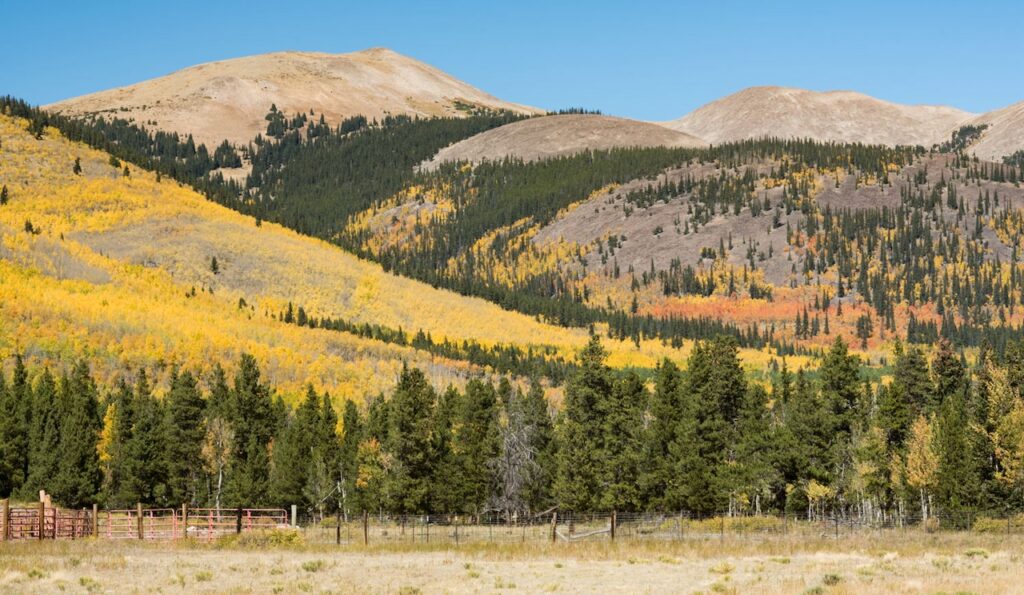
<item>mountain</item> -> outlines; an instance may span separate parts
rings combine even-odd
[[[426,169],[434,169],[442,162],[494,160],[512,156],[531,161],[578,153],[585,150],[602,150],[617,147],[694,147],[707,145],[704,141],[688,134],[670,130],[655,124],[601,115],[587,114],[566,114],[527,119],[489,130],[453,144],[439,151],[435,157],[425,164]]]
[[[286,114],[314,111],[317,116],[323,114],[329,123],[336,124],[345,117],[361,115],[371,118],[401,114],[421,116],[460,116],[479,108],[534,114],[540,110],[500,100],[431,66],[384,48],[374,48],[346,54],[299,52],[279,52],[201,64],[155,79],[62,101],[45,107],[49,110],[70,115],[105,114],[129,119],[146,127],[192,135],[212,148],[225,139],[242,145],[267,129],[266,116],[272,104]]]
[[[821,141],[856,142],[891,145],[922,145],[927,147],[948,140],[951,131],[976,115],[950,107],[917,105],[913,106],[891,103],[858,93],[846,91],[819,92],[783,87],[764,86],[749,88],[707,104],[677,120],[665,123],[669,128],[687,133],[714,143],[718,143],[769,136],[785,138],[809,138]]]
[[[404,362],[422,368],[437,386],[460,381],[482,369],[463,351],[411,347],[412,335],[422,329],[436,343],[470,341],[483,349],[512,344],[567,361],[587,340],[587,330],[555,327],[476,298],[465,297],[392,274],[327,243],[218,206],[187,187],[62,137],[56,129],[46,128],[37,140],[27,129],[26,120],[0,115],[0,182],[7,190],[7,202],[0,210],[0,360],[21,352],[32,362],[59,365],[86,356],[104,383],[127,368],[145,367],[164,379],[171,363],[206,371],[212,362],[233,363],[241,350],[253,353],[274,383],[289,395],[299,395],[308,381],[338,397],[360,398],[391,388]],[[299,319],[346,321],[352,330],[343,331],[288,324],[286,313],[292,309]],[[400,328],[409,336],[404,345],[384,337]],[[650,365],[664,353],[654,344],[644,360]],[[637,353],[631,345],[611,343],[612,352]]]
[[[1004,108],[985,113],[970,121],[971,125],[988,125],[978,140],[970,146],[970,150],[982,159],[999,160],[1003,157],[1024,149],[1024,102],[1020,102]]]

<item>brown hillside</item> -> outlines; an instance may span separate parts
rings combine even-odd
[[[344,117],[361,114],[376,119],[386,114],[404,114],[424,116],[459,116],[471,105],[526,113],[539,113],[536,109],[502,101],[431,66],[384,48],[375,48],[346,54],[299,52],[279,52],[201,64],[158,78],[59,102],[45,107],[67,114],[109,113],[145,124],[154,121],[157,129],[193,134],[198,141],[215,144],[225,139],[238,143],[247,142],[266,129],[265,116],[272,103],[286,113],[313,110],[335,124]]]
[[[985,124],[989,126],[983,133],[980,139],[971,146],[971,150],[982,159],[998,161],[1003,157],[1024,149],[1024,102],[1020,102],[1007,107],[985,113],[968,123],[973,124]]]
[[[781,87],[752,87],[712,102],[679,119],[664,124],[669,127],[715,143],[767,136],[789,137],[893,145],[902,144],[930,146],[948,139],[949,131],[973,117],[971,113],[944,106],[904,105],[887,102],[858,93],[846,91],[819,92]]]
[[[443,162],[493,160],[511,156],[534,160],[577,153],[586,150],[598,150],[619,147],[639,147],[670,146],[693,147],[705,145],[704,141],[691,135],[671,130],[655,124],[601,115],[575,115],[555,115],[521,121],[484,132],[443,149],[424,166],[430,170]]]

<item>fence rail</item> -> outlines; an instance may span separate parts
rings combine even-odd
[[[55,539],[76,539],[94,536],[101,539],[174,540],[187,537],[210,540],[224,535],[288,527],[288,513],[282,509],[193,509],[183,506],[179,509],[163,508],[145,508],[140,505],[134,509],[102,510],[95,507],[91,510],[70,510],[41,505],[30,507],[11,507],[7,501],[0,501],[0,541]]]

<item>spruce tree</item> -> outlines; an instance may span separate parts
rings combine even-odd
[[[7,497],[23,483],[21,466],[18,460],[22,451],[21,441],[19,437],[22,429],[13,396],[7,385],[7,379],[0,368],[0,497]]]
[[[528,476],[525,493],[525,502],[530,510],[540,510],[550,505],[552,496],[552,485],[556,472],[556,449],[555,430],[549,407],[543,388],[538,380],[534,379],[524,397],[516,403],[522,408],[523,426],[527,428],[528,438],[526,442],[533,462],[532,471]]]
[[[80,507],[96,502],[100,487],[101,475],[96,447],[101,427],[97,391],[86,362],[81,361],[74,366],[70,378],[65,377],[58,392],[57,402],[64,410],[60,420],[57,473],[53,481],[53,495],[55,500],[69,507]]]
[[[643,450],[644,408],[648,398],[646,386],[635,372],[629,371],[621,378],[614,381],[610,392],[599,404],[602,461],[599,479],[601,490],[596,496],[597,510],[639,510],[642,500],[639,481]]]
[[[356,482],[358,475],[357,457],[359,446],[363,439],[363,427],[364,423],[358,407],[353,401],[346,399],[342,417],[343,433],[339,450],[339,467],[341,475],[342,503],[343,511],[346,516],[355,510],[356,502]]]
[[[886,433],[887,441],[891,449],[901,449],[906,441],[913,419],[923,412],[933,391],[928,374],[927,363],[919,349],[915,347],[904,348],[898,341],[894,351],[895,359],[892,383],[879,393],[879,425]]]
[[[685,487],[686,503],[692,509],[705,513],[720,512],[728,506],[733,484],[727,468],[731,463],[737,441],[737,424],[747,387],[743,372],[739,363],[736,341],[733,337],[721,336],[695,346],[688,363],[686,390],[687,407],[692,413],[692,424],[685,422],[679,425],[682,432],[674,446],[674,455],[681,465],[680,480]]]
[[[655,373],[655,387],[650,399],[650,404],[648,408],[650,420],[645,430],[643,468],[640,482],[644,492],[644,499],[657,507],[666,505],[665,497],[674,487],[670,488],[676,477],[672,469],[669,450],[676,433],[682,414],[682,375],[675,363],[666,358],[659,365]]]
[[[135,398],[132,388],[120,377],[113,392],[109,395],[104,420],[101,460],[103,472],[102,495],[106,505],[121,508],[132,506],[138,502],[125,479],[131,465],[127,446],[132,437],[135,420],[134,413]]]
[[[594,510],[597,505],[596,497],[599,493],[604,455],[601,448],[599,405],[611,392],[611,379],[610,370],[605,363],[607,354],[596,335],[592,335],[590,341],[578,356],[578,371],[570,378],[565,387],[564,406],[558,428],[558,440],[559,446],[556,479],[554,489],[560,509],[570,511],[581,511]]]
[[[738,439],[734,448],[731,496],[731,503],[735,511],[752,512],[759,514],[763,511],[763,505],[769,502],[776,493],[785,489],[785,484],[772,464],[776,458],[775,451],[777,446],[770,431],[770,412],[768,406],[768,395],[764,388],[759,385],[751,385],[746,392],[736,426]]]
[[[807,510],[806,487],[811,480],[825,485],[831,482],[834,465],[830,449],[835,439],[832,429],[831,412],[818,396],[808,380],[803,369],[797,371],[791,400],[786,409],[785,418],[776,455],[777,467],[781,472],[785,482],[795,488],[788,493],[776,494],[786,498],[786,510],[800,512]]]
[[[163,409],[161,402],[154,397],[148,378],[144,370],[140,370],[134,390],[132,405],[132,425],[131,434],[125,444],[124,486],[125,504],[140,502],[149,505],[167,505],[166,476],[168,448]]]
[[[202,470],[196,462],[201,461],[203,441],[206,433],[206,404],[201,395],[196,378],[189,371],[179,372],[175,370],[172,374],[170,388],[166,398],[165,432],[166,436],[167,490],[166,498],[169,504],[181,504],[198,505],[202,487]]]
[[[4,184],[0,190],[0,206],[8,204],[9,200],[9,194],[8,187]]]
[[[938,465],[936,487],[936,500],[941,511],[949,516],[949,522],[959,527],[969,522],[964,515],[967,510],[977,505],[981,492],[981,480],[975,452],[967,400],[968,382],[963,364],[953,352],[948,341],[941,341],[932,362],[932,373],[936,390],[931,402],[938,407],[935,435],[938,455]]]
[[[317,442],[320,417],[320,397],[311,385],[307,387],[306,396],[293,415],[290,415],[284,429],[275,440],[272,459],[272,467],[269,479],[270,499],[276,506],[287,506],[291,504],[298,504],[306,508],[319,504],[306,498],[304,492],[312,460],[312,452]]]
[[[460,472],[460,463],[453,450],[453,428],[464,397],[455,387],[450,385],[439,395],[431,417],[431,450],[433,461],[433,471],[431,484],[431,507],[434,511],[449,513],[461,511],[462,503],[460,491],[456,486]]]
[[[423,372],[404,365],[399,380],[387,408],[387,431],[385,449],[390,458],[391,468],[385,481],[385,488],[392,511],[400,513],[427,513],[430,500],[434,463],[431,439],[432,414],[436,403],[435,391],[429,384]]]
[[[268,387],[262,383],[259,367],[254,357],[249,354],[243,354],[240,359],[233,386],[228,397],[229,404],[229,420],[234,436],[234,446],[226,496],[230,505],[260,506],[268,503],[268,486],[270,466],[269,446],[278,422],[279,413],[276,409]]]
[[[22,497],[31,501],[38,497],[38,491],[44,489],[52,492],[60,455],[61,418],[57,403],[57,388],[56,383],[49,369],[45,369],[36,382],[32,395],[32,420],[29,430],[29,469],[28,478],[22,490]]]
[[[28,388],[27,373],[22,360],[19,355],[16,359],[13,375],[10,384],[0,370],[0,496],[9,496],[20,491],[27,481],[28,471],[29,436],[30,430],[32,398]]]
[[[456,463],[456,475],[450,488],[456,493],[462,512],[478,514],[484,511],[488,505],[495,483],[495,462],[499,454],[499,441],[497,395],[493,385],[478,378],[473,378],[469,382],[456,410],[452,444],[452,454]]]

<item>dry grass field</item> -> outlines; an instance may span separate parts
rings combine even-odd
[[[1021,593],[1020,577],[1024,571],[1024,537],[955,533],[893,532],[846,536],[840,539],[795,537],[760,539],[707,539],[678,542],[603,541],[569,544],[517,544],[337,546],[307,543],[274,546],[233,541],[214,543],[152,543],[100,541],[30,542],[0,544],[0,592],[129,592],[414,593],[480,592],[867,593]]]

